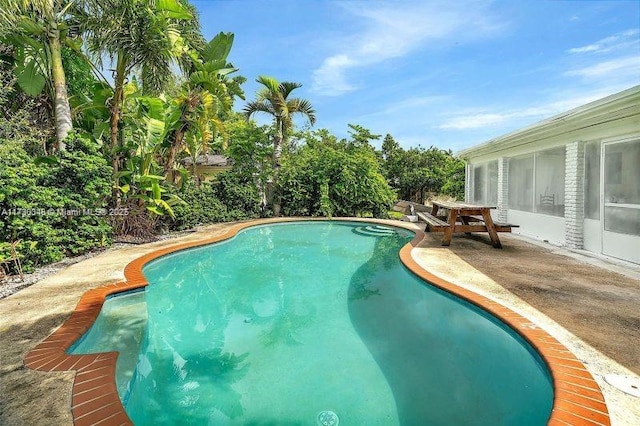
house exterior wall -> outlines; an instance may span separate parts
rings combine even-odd
[[[603,227],[600,220],[586,219],[584,210],[585,194],[584,180],[585,176],[585,144],[596,141],[604,141],[620,138],[640,138],[640,85],[626,91],[576,109],[529,127],[465,150],[457,155],[467,161],[467,177],[465,196],[468,201],[474,200],[473,166],[498,160],[498,198],[496,215],[499,220],[519,225],[514,231],[533,238],[544,240],[574,249],[584,249],[598,253],[604,253]],[[537,197],[543,190],[536,185],[536,153],[564,147],[564,195],[560,194],[564,205],[564,213],[545,214],[536,208]],[[532,195],[534,206],[530,211],[517,210],[509,205],[509,165],[511,158],[533,154],[534,160],[532,186],[536,193]],[[635,261],[627,256],[625,260]],[[601,186],[601,204],[603,199]]]
[[[208,182],[216,180],[216,175],[231,170],[233,166],[210,166],[196,165],[196,174],[201,177],[202,181]]]
[[[564,240],[568,248],[579,249],[583,249],[584,209],[584,191],[583,187],[584,175],[584,151],[583,143],[579,141],[575,141],[566,145],[565,186],[565,227]]]
[[[498,160],[498,180],[497,185],[498,189],[497,208],[497,218],[499,222],[508,223],[508,158],[500,157]]]
[[[512,232],[518,234],[532,238],[537,240],[544,241],[557,245],[564,245],[565,223],[564,218],[538,214],[516,210],[508,210],[508,223],[518,224],[520,228],[513,228]]]

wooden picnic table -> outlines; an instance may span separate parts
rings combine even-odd
[[[504,223],[497,223],[493,221],[490,210],[497,208],[492,205],[483,205],[467,203],[456,201],[451,202],[443,201],[433,201],[431,213],[418,213],[418,217],[427,223],[427,230],[431,232],[443,232],[442,246],[449,246],[454,233],[488,232],[494,248],[502,248],[497,232],[511,232],[511,228],[517,226]],[[438,213],[442,210],[447,210],[446,220],[438,219]]]

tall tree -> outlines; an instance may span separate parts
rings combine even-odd
[[[391,134],[387,134],[383,140],[381,153],[383,160],[383,171],[387,180],[392,187],[398,187],[401,175],[405,167],[403,160],[404,151],[393,137]]]
[[[69,29],[67,22],[69,9],[73,6],[74,0],[0,0],[0,38],[5,39],[16,47],[15,56],[16,74],[20,88],[31,96],[38,96],[47,85],[53,102],[53,113],[55,120],[57,146],[58,150],[64,150],[64,140],[72,127],[72,122],[62,58],[62,47]]]
[[[234,95],[244,100],[244,94],[239,85],[245,81],[243,77],[228,78],[229,74],[238,71],[231,63],[227,63],[227,57],[231,49],[234,38],[234,34],[221,32],[202,48],[198,52],[194,51],[190,52],[191,61],[188,78],[181,86],[172,103],[171,117],[175,120],[171,123],[172,130],[168,140],[169,145],[164,167],[164,174],[169,179],[179,152],[185,147],[185,140],[189,140],[189,150],[192,155],[196,152],[206,152],[210,143],[217,134],[222,134],[224,139],[225,133],[222,119],[231,112]]]
[[[198,31],[193,31],[188,24],[199,25],[193,14],[194,9],[179,0],[103,0],[85,4],[79,19],[86,38],[88,48],[98,62],[106,55],[115,66],[114,71],[113,95],[110,101],[110,144],[114,173],[118,172],[122,158],[119,128],[125,95],[125,84],[132,72],[139,71],[141,76],[143,90],[147,93],[158,93],[173,74],[171,66],[188,52],[190,43],[198,44],[202,41]],[[182,34],[188,34],[193,40],[185,39]]]
[[[293,82],[279,82],[274,78],[266,76],[260,76],[256,81],[263,86],[256,94],[256,99],[245,106],[244,113],[247,119],[260,112],[273,116],[275,132],[273,142],[274,147],[273,158],[274,174],[273,179],[273,187],[277,189],[277,183],[283,144],[287,141],[293,126],[292,116],[297,113],[307,117],[311,125],[315,124],[315,111],[308,100],[300,98],[288,98],[293,91],[303,85]],[[273,202],[273,212],[276,217],[280,214],[280,198],[277,194]]]

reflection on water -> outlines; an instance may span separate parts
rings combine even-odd
[[[425,284],[409,272],[397,261],[389,262],[398,252],[402,244],[390,239],[377,241],[375,253],[354,275],[350,283],[349,311],[354,327],[373,355],[392,389],[395,398],[400,425],[545,425],[550,412],[552,397],[551,382],[541,361],[535,359],[521,340],[505,330],[498,321],[461,301]]]
[[[375,280],[375,277],[399,264],[398,255],[400,248],[407,242],[407,238],[395,237],[391,237],[377,238],[372,256],[366,263],[361,266],[351,278],[349,289],[349,301],[364,299],[374,296],[381,296],[379,283]]]
[[[137,365],[127,394],[120,393],[128,413],[137,425],[197,424],[202,425],[314,425],[320,412],[335,412],[344,425],[482,424],[534,424],[548,415],[552,395],[546,373],[518,340],[476,311],[420,282],[401,267],[398,251],[411,237],[410,233],[374,230],[364,236],[354,235],[357,225],[335,222],[319,222],[250,228],[224,243],[173,254],[148,264],[144,271],[150,284],[146,290],[146,328],[136,348],[121,355]]]

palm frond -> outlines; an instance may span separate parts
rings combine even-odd
[[[251,101],[253,102],[248,102],[246,106],[244,107],[243,112],[246,118],[249,118],[256,113],[261,112],[269,114],[276,117],[276,112],[273,107],[273,105],[267,102],[261,101]]]
[[[286,105],[290,115],[297,113],[303,114],[308,118],[311,125],[314,125],[316,120],[316,113],[311,104],[308,100],[299,98],[289,99]]]
[[[285,99],[287,99],[291,92],[296,89],[302,87],[302,84],[294,82],[283,82],[279,84],[278,91],[282,96]]]
[[[279,90],[279,83],[275,78],[267,76],[261,75],[256,80],[256,81],[264,86],[269,92],[274,93],[278,92]]]

